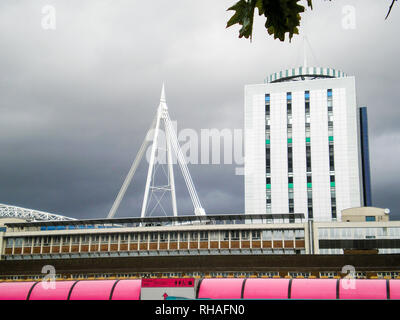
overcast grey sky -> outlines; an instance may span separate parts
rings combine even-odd
[[[226,128],[243,129],[244,84],[262,83],[266,75],[288,67],[298,66],[302,61],[302,37],[298,36],[283,43],[267,35],[263,26],[264,20],[256,15],[253,42],[238,38],[238,27],[224,28],[232,13],[225,10],[237,0],[168,1],[96,0],[21,1],[2,0],[0,7],[0,202],[57,213],[77,218],[105,217],[127,173],[157,108],[161,85],[165,81],[171,118],[178,120],[178,129]],[[358,105],[368,106],[371,160],[374,205],[391,209],[394,218],[400,218],[399,187],[400,169],[398,165],[400,158],[399,55],[400,6],[396,4],[388,20],[384,20],[390,1],[363,0],[331,1],[314,0],[314,10],[303,15],[301,34],[306,34],[311,45],[309,64],[339,69],[356,77]],[[204,207],[209,213],[239,213],[244,211],[244,178],[235,174],[236,165],[189,165],[191,174]],[[117,216],[134,216],[139,215],[147,167],[142,163],[132,186],[128,190]],[[183,213],[191,213],[191,203],[180,174],[176,172],[178,208]],[[50,4],[56,9],[56,30],[44,30],[41,25],[44,15],[41,8]],[[344,29],[342,9],[347,4],[355,7],[356,29]]]

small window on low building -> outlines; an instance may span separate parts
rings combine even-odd
[[[366,221],[376,221],[376,217],[374,216],[366,216]]]

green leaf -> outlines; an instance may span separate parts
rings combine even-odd
[[[236,11],[230,19],[227,24],[227,28],[235,24],[241,25],[243,27],[239,31],[239,38],[245,37],[246,38],[252,37],[253,22],[255,6],[257,0],[250,0],[248,1],[244,0],[240,0],[233,6],[228,9],[228,10]]]
[[[299,0],[281,0],[277,1],[271,0],[263,0],[264,11],[264,15],[267,19],[265,26],[269,34],[274,36],[275,39],[285,40],[285,34],[289,32],[289,39],[291,39],[294,34],[298,34],[298,27],[300,23],[301,18],[300,13],[304,12],[305,10],[304,6],[298,4]]]
[[[265,29],[266,27],[268,34],[273,35],[275,39],[285,40],[286,33],[289,33],[289,39],[290,41],[294,34],[298,34],[298,28],[300,25],[301,18],[300,13],[305,12],[305,7],[299,4],[300,0],[240,0],[233,6],[228,9],[236,12],[227,23],[227,28],[237,23],[243,27],[239,30],[239,37],[252,38],[254,12],[256,7],[260,16],[263,15],[266,17]],[[307,0],[307,6],[312,9],[312,0]]]

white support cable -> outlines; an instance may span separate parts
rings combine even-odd
[[[168,179],[168,184],[170,185],[171,191],[171,199],[173,212],[173,216],[178,216],[176,200],[175,185],[174,175],[171,150],[171,138],[170,136],[166,134],[167,155],[168,171],[169,172]],[[164,127],[166,128],[167,126],[166,121],[167,121],[164,117]]]
[[[179,164],[183,173],[185,182],[190,193],[195,210],[196,212],[196,209],[201,208],[201,204],[199,199],[195,188],[189,172],[187,167],[186,162],[179,146],[178,144],[177,147],[177,153],[179,154],[178,158],[179,160]]]
[[[168,133],[171,138],[172,144],[175,152],[176,152],[179,165],[180,165],[184,178],[186,184],[190,194],[195,210],[195,214],[199,213],[201,215],[205,214],[204,210],[199,199],[195,188],[184,157],[181,149],[178,142],[177,136],[174,129],[173,129],[171,121],[167,112],[165,112],[165,115]]]
[[[160,103],[159,109],[158,107],[157,114],[156,123],[154,131],[153,142],[151,152],[147,177],[146,182],[144,197],[142,206],[141,215],[142,219],[145,215],[145,213],[147,208],[148,196],[150,188],[150,184],[152,180],[152,175],[154,167],[155,154],[156,152],[158,140],[159,129],[161,117],[162,106]]]
[[[147,132],[143,142],[135,159],[132,165],[116,198],[108,214],[107,218],[109,219],[113,218],[115,214],[118,209],[127,189],[130,184],[138,166],[141,160],[150,141],[150,136],[154,127],[156,120],[156,116],[152,122],[151,126]]]
[[[183,156],[178,145],[176,135],[174,138],[174,132],[170,125],[169,118],[166,122],[167,126],[168,135],[172,136],[172,145],[175,152],[177,156],[178,163],[180,167],[186,184],[192,201],[195,208],[199,206],[199,203],[197,198],[195,192],[193,185],[190,181],[190,175],[188,175],[187,170],[186,164]]]

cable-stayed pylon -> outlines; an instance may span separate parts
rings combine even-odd
[[[113,218],[124,196],[126,191],[132,180],[138,166],[143,157],[148,146],[151,141],[153,141],[150,156],[148,170],[142,207],[141,212],[141,217],[145,217],[147,212],[149,199],[155,192],[162,191],[163,193],[161,197],[156,199],[157,203],[156,206],[160,203],[161,199],[165,192],[170,192],[171,196],[172,208],[174,216],[178,216],[176,200],[174,175],[172,157],[172,152],[174,152],[178,163],[183,175],[193,206],[195,215],[205,215],[205,211],[202,206],[198,196],[187,166],[186,161],[180,147],[177,136],[169,116],[165,95],[165,88],[163,83],[161,94],[160,103],[155,117],[150,127],[135,159],[115,200],[108,214],[107,218]],[[168,185],[158,186],[154,185],[154,178],[156,159],[156,153],[160,146],[160,134],[161,124],[164,124],[166,143],[166,157],[168,168]]]

